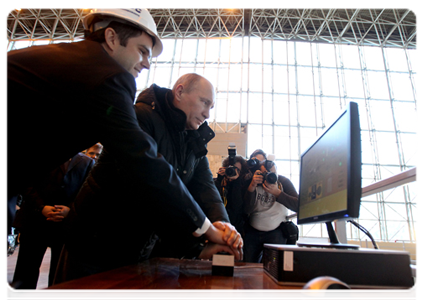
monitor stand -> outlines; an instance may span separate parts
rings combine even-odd
[[[333,227],[332,222],[326,222],[326,225],[329,237],[329,243],[297,243],[298,246],[303,247],[311,247],[326,248],[347,249],[353,249],[357,250],[359,247],[358,245],[344,244],[339,243],[336,233]]]

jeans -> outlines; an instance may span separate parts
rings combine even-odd
[[[257,263],[261,262],[263,248],[263,244],[267,243],[272,244],[286,244],[287,239],[283,235],[280,225],[276,229],[266,232],[257,230],[247,223],[245,227],[244,248],[244,261],[247,262]]]

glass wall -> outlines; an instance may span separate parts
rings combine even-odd
[[[142,72],[137,79],[138,93],[153,83],[170,89],[178,78],[185,73],[196,72],[203,75],[213,83],[216,89],[216,103],[210,118],[209,123],[240,123],[247,128],[248,138],[247,155],[260,148],[269,154],[275,154],[278,172],[291,179],[298,191],[299,183],[299,157],[334,120],[350,101],[358,102],[362,134],[362,187],[416,166],[416,124],[416,92],[414,63],[416,59],[415,49],[368,47],[352,45],[266,40],[251,37],[227,39],[164,39],[164,52],[157,58],[153,59],[150,70]],[[359,221],[378,241],[416,241],[416,209],[417,183],[413,183],[363,198]],[[301,225],[301,235],[311,237],[327,237],[325,225]],[[347,227],[348,238],[356,240],[366,237],[354,227]],[[32,46],[29,41],[8,44],[8,49]]]

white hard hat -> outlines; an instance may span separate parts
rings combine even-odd
[[[118,21],[128,22],[133,25],[140,28],[145,31],[155,39],[155,44],[152,50],[152,58],[160,55],[163,49],[163,45],[157,33],[157,29],[154,20],[150,14],[147,9],[134,8],[132,9],[95,9],[83,19],[83,24],[85,29],[91,31],[95,31],[107,26],[112,21]],[[98,22],[99,26],[92,27],[92,23],[95,16],[101,16],[105,22]]]

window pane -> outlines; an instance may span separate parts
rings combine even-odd
[[[419,59],[417,55],[417,53],[415,49],[408,49],[404,50],[406,51],[408,57],[409,63],[409,67],[413,70],[417,69],[417,62]]]
[[[345,79],[344,84],[346,87],[347,96],[349,97],[360,98],[364,98],[363,82],[362,75],[360,70],[345,70],[344,73],[344,77]]]
[[[181,53],[181,62],[188,63],[193,62],[196,60],[197,56],[197,40],[195,39],[184,39],[182,44],[181,46],[183,50]]]
[[[408,65],[404,49],[398,48],[385,48],[384,51],[388,61],[389,69],[391,71],[403,71],[408,72]]]
[[[416,166],[418,161],[418,159],[422,159],[417,155],[417,139],[416,134],[412,134],[402,133],[400,135],[400,139],[402,143],[402,151],[404,158],[405,164],[411,166]]]
[[[249,72],[250,76],[249,83],[250,91],[262,91],[262,68],[261,64],[253,64],[249,66],[251,67],[250,68]]]
[[[396,123],[399,130],[403,132],[415,132],[418,124],[417,121],[417,114],[415,104],[410,102],[400,102],[394,101],[393,104],[394,111]]]
[[[166,65],[159,65],[154,71],[154,80],[153,82],[157,85],[161,87],[171,88],[170,83],[170,74],[169,67]],[[140,73],[142,74],[144,71]]]
[[[199,39],[198,42],[198,50],[197,63],[200,65],[204,64],[206,52],[206,39]],[[159,58],[161,56],[160,54]],[[164,40],[166,40],[165,38]]]
[[[231,50],[230,55],[231,55],[230,59],[231,63],[234,63],[241,62],[243,52],[242,51],[242,45],[243,39],[241,38],[233,38],[231,41]]]
[[[273,55],[274,63],[277,64],[286,64],[287,62],[287,55],[286,42],[284,41],[275,40],[273,43]]]
[[[231,64],[229,74],[229,87],[228,85],[229,91],[240,91],[241,85],[241,80],[244,81],[248,79],[242,77],[241,66],[240,64]]]
[[[315,105],[313,97],[309,97],[299,96],[298,106],[299,114],[299,121],[301,126],[315,126],[316,122]]]
[[[229,94],[228,95],[228,110],[227,121],[230,122],[238,122],[240,119],[241,108],[240,105],[240,98],[239,93],[231,93]]]
[[[228,39],[221,39],[220,42],[220,62],[227,63],[229,62],[230,56],[230,40]]]
[[[254,123],[261,123],[262,121],[262,100],[261,95],[257,94],[250,94],[248,108],[249,112],[248,116],[249,120],[247,121]]]
[[[297,70],[298,85],[298,89],[300,94],[307,94],[314,95],[314,88],[313,75],[311,67],[298,67]]]
[[[361,47],[364,53],[365,59],[365,63],[368,70],[385,70],[383,58],[382,54],[382,50],[378,47]]]
[[[372,99],[389,99],[389,92],[387,84],[387,80],[385,72],[374,72],[370,71],[366,74],[368,74],[369,85],[370,95]]]
[[[395,134],[394,133],[386,132],[376,132],[377,143],[378,151],[379,163],[384,164],[394,164],[392,163],[398,164],[399,162],[398,150],[395,138]]]
[[[342,56],[343,60],[342,61],[344,68],[352,68],[359,69],[361,68],[360,61],[359,51],[357,46],[353,45],[342,45],[338,47],[340,47],[342,52]]]
[[[394,99],[399,100],[414,100],[414,97],[411,83],[410,78],[408,73],[392,73],[392,72],[388,75],[390,75],[390,79],[391,87],[393,91],[393,95]]]
[[[388,241],[394,242],[397,240],[409,240],[408,224],[405,222],[398,221],[394,221],[390,220],[387,224],[388,237]]]
[[[263,63],[267,64],[271,64],[272,62],[272,41],[270,40],[264,40],[263,43]]]
[[[286,96],[279,95],[275,95],[274,100],[274,123],[280,125],[289,125],[290,122],[289,109],[288,97]]]
[[[219,70],[218,68],[217,86],[218,90],[220,91],[224,91],[226,92],[228,88],[228,69],[226,65],[220,65]]]
[[[227,94],[225,93],[217,93],[216,98],[214,109],[215,113],[215,118],[217,122],[226,122],[227,104]]]
[[[336,69],[330,69],[322,68],[320,73],[321,75],[321,79],[320,77],[321,82],[321,86],[323,95],[328,96],[339,96],[338,79],[338,77]]]
[[[371,113],[372,121],[375,128],[375,129],[380,130],[386,130],[393,131],[395,130],[394,125],[392,111],[391,106],[389,101],[370,101]]]
[[[219,40],[215,39],[207,39],[206,48],[206,61],[209,62],[217,62],[219,57]]]
[[[263,72],[263,91],[265,92],[269,92],[271,93],[273,89],[272,87],[273,85],[273,79],[272,66],[270,65],[265,65],[264,64],[262,74]]]
[[[318,44],[319,51],[318,53],[320,61],[321,66],[328,67],[336,67],[336,55],[335,51],[334,46],[333,44]]]
[[[305,65],[310,66],[311,64],[311,56],[310,43],[306,42],[302,43],[303,42],[296,42],[296,46],[297,62],[298,65]]]
[[[257,62],[261,63],[262,61],[262,43],[261,39],[255,37],[251,37],[250,40],[250,53],[249,58],[251,62]],[[247,57],[246,56],[244,60],[247,61]],[[247,53],[249,52],[244,52]]]
[[[274,91],[277,93],[288,93],[288,87],[287,70],[286,66],[281,66],[275,65],[274,68]]]

